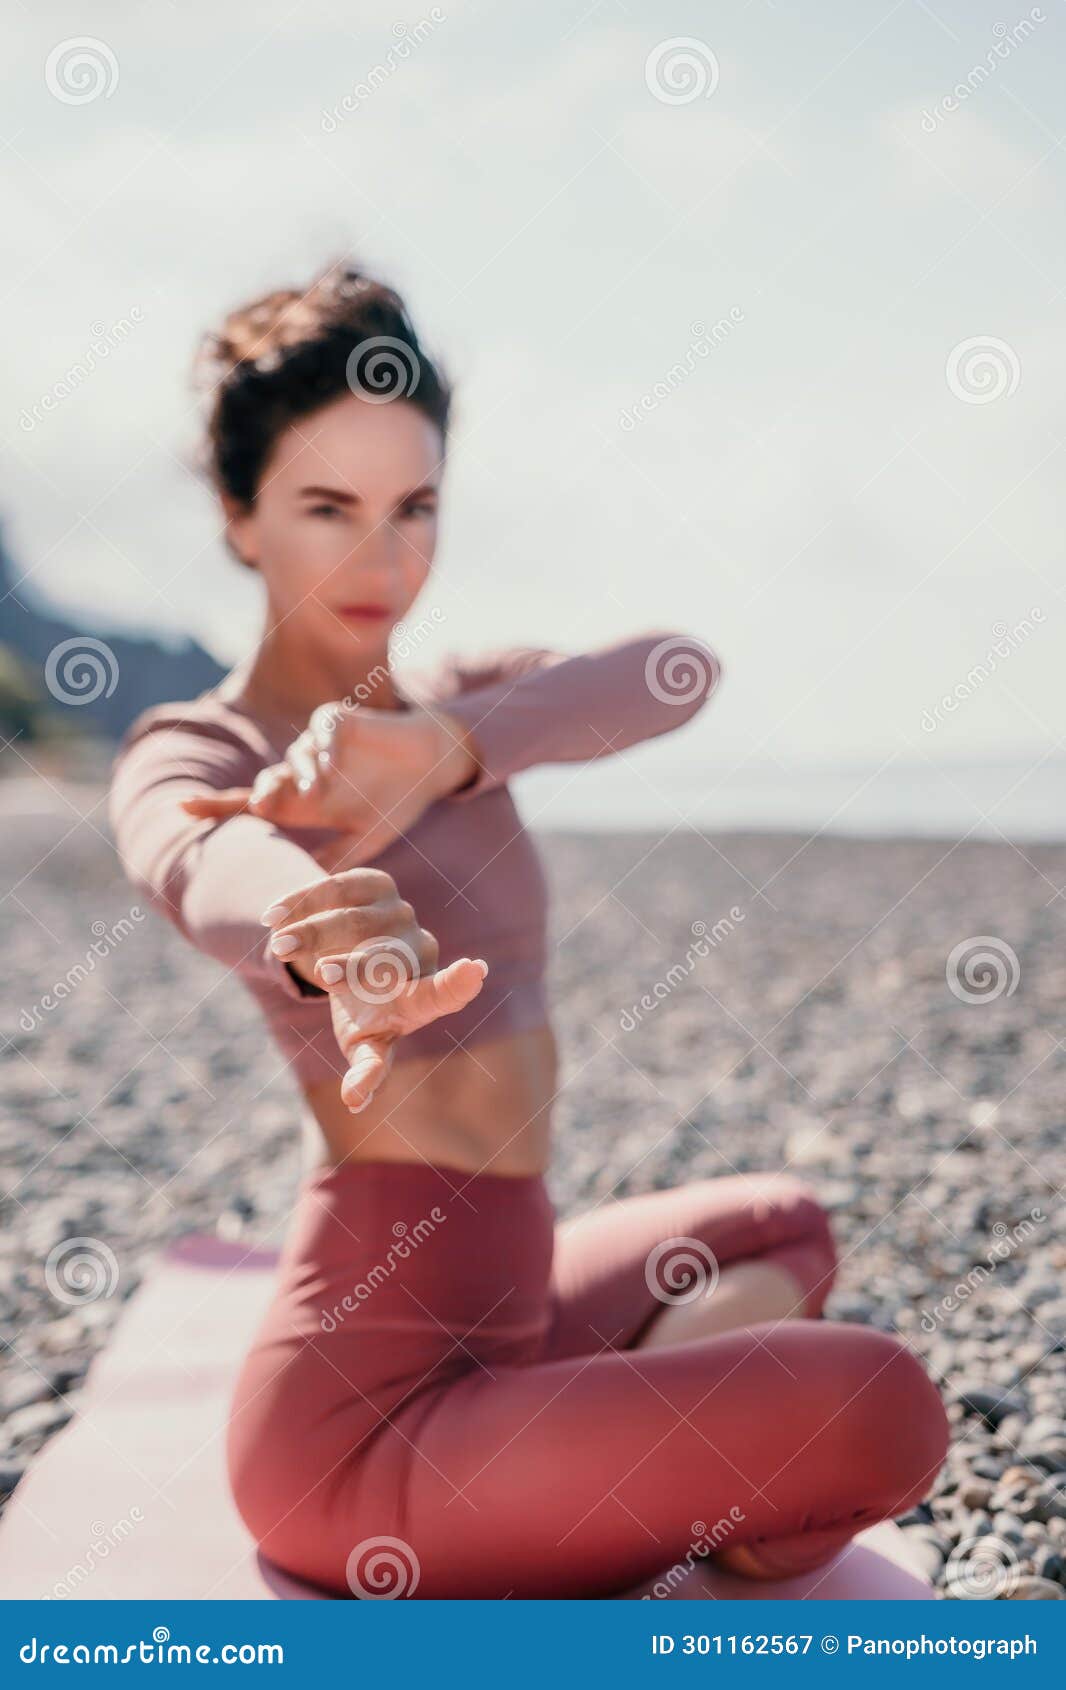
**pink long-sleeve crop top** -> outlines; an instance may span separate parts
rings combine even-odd
[[[439,942],[440,967],[462,956],[483,956],[490,968],[480,993],[467,1008],[405,1037],[396,1059],[442,1053],[486,1038],[542,1026],[548,1019],[546,988],[547,889],[538,854],[507,789],[509,777],[536,764],[592,761],[678,727],[695,713],[719,682],[719,663],[702,641],[663,632],[629,639],[580,656],[531,647],[505,649],[473,660],[450,654],[435,667],[395,682],[402,703],[441,705],[470,732],[480,767],[472,783],[431,804],[408,830],[374,858]],[[287,749],[247,707],[209,692],[190,702],[159,706],[142,713],[127,731],[115,759],[110,798],[110,823],[125,870],[147,901],[171,920],[190,942],[237,974],[256,998],[285,1059],[304,1087],[344,1074],[345,1064],[333,1037],[327,997],[295,976],[270,950],[260,915],[274,901],[327,871],[345,837],[335,829],[282,828],[245,814],[221,822],[191,818],[179,801],[195,791],[249,785],[261,768],[281,760]]]

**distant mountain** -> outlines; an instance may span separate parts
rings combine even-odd
[[[171,642],[110,631],[105,621],[76,623],[49,605],[29,581],[23,584],[0,535],[0,646],[17,655],[20,674],[33,690],[45,715],[66,717],[70,724],[116,741],[141,710],[158,703],[192,698],[219,681],[226,671],[203,647],[188,639]]]

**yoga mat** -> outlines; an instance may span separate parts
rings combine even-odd
[[[271,1294],[277,1252],[194,1233],[180,1240],[157,1259],[123,1312],[108,1346],[91,1367],[80,1412],[47,1445],[17,1488],[0,1523],[0,1598],[107,1599],[328,1599],[328,1595],[272,1567],[259,1554],[230,1500],[224,1467],[223,1430],[235,1371]],[[648,1595],[670,1599],[715,1598],[930,1599],[934,1592],[908,1560],[902,1532],[884,1524],[864,1533],[827,1569],[799,1578],[763,1584],[728,1576],[698,1560],[681,1580],[674,1569],[626,1594],[626,1600]]]

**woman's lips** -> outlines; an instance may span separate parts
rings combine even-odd
[[[348,619],[371,620],[381,620],[389,618],[392,614],[390,609],[386,606],[367,603],[368,604],[350,604],[337,607],[337,613],[343,618]]]

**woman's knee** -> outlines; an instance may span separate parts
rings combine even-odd
[[[791,1174],[781,1173],[762,1177],[750,1197],[755,1220],[766,1228],[770,1240],[765,1254],[793,1273],[805,1297],[804,1313],[811,1316],[820,1314],[834,1282],[838,1258],[828,1215],[811,1186]]]
[[[833,1337],[834,1358],[825,1357],[834,1381],[835,1406],[825,1418],[826,1441],[834,1447],[833,1458],[851,1465],[856,1494],[869,1498],[878,1514],[899,1514],[927,1494],[946,1455],[950,1430],[940,1393],[915,1353],[893,1336],[868,1327],[842,1324],[825,1328]]]

